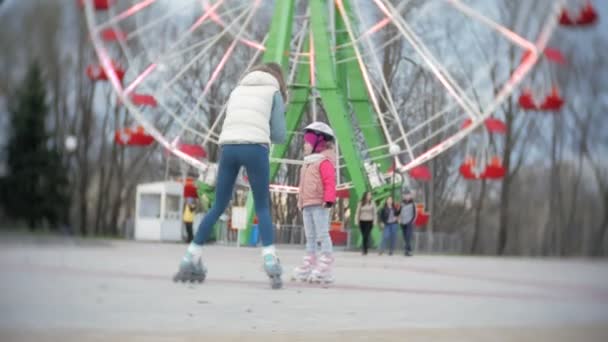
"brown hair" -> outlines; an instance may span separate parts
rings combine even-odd
[[[287,99],[287,88],[286,83],[284,79],[282,68],[279,64],[274,62],[269,62],[271,63],[266,63],[257,65],[251,68],[248,73],[255,71],[260,71],[268,73],[275,77],[279,84],[280,91],[284,101],[288,100]]]
[[[373,197],[372,199],[368,201],[367,199],[367,195],[372,193],[369,191],[365,191],[361,199],[361,202],[363,205],[370,204],[373,202]]]

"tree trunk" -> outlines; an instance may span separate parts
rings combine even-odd
[[[487,183],[485,179],[481,183],[481,187],[475,208],[475,219],[474,226],[473,239],[471,247],[471,252],[475,254],[482,254],[483,252],[481,246],[481,234],[482,226],[481,228],[482,214],[485,197]]]
[[[512,138],[514,121],[513,108],[513,101],[511,97],[508,98],[507,110],[505,114],[507,130],[505,136],[505,147],[503,153],[503,166],[507,171],[501,185],[499,223],[497,251],[498,255],[503,255],[506,253],[507,241],[508,238],[507,233],[509,222],[510,198],[510,191],[513,175],[510,170],[513,144]]]
[[[93,115],[89,104],[92,100],[94,92],[92,92],[82,108],[82,113],[80,135],[79,141],[83,142],[80,152],[79,161],[80,167],[79,200],[80,230],[83,236],[88,235],[88,200],[87,195],[89,187],[90,176],[89,169],[89,152],[91,140],[91,134]]]
[[[603,196],[603,217],[602,222],[596,231],[597,231],[593,240],[594,244],[593,243],[592,255],[597,257],[606,255],[605,245],[608,237],[608,192],[604,191]]]

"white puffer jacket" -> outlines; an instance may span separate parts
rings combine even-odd
[[[259,143],[270,144],[270,120],[273,103],[274,94],[280,89],[279,84],[275,77],[268,73],[260,71],[255,71],[246,75],[232,92],[229,98],[226,111],[226,116],[219,139],[219,144],[242,143]]]

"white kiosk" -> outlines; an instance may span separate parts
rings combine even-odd
[[[161,182],[141,184],[137,186],[135,229],[134,240],[159,241],[182,241],[182,229],[183,189],[184,185],[179,182],[169,181]]]

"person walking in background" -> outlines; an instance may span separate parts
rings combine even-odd
[[[403,235],[405,247],[405,256],[411,256],[412,248],[411,242],[413,234],[414,224],[416,217],[416,207],[411,194],[409,193],[404,194],[400,210],[399,221]]]
[[[355,223],[359,226],[362,236],[362,254],[367,256],[369,245],[369,239],[373,226],[377,224],[376,214],[377,210],[372,198],[372,193],[368,191],[364,193],[364,194],[361,200],[358,204],[355,216]]]
[[[196,209],[196,206],[192,198],[187,198],[187,202],[185,206],[182,219],[185,226],[186,231],[187,235],[187,243],[191,243],[193,239],[193,225],[194,217]]]
[[[392,197],[388,197],[386,201],[384,206],[380,210],[379,216],[381,224],[381,228],[383,228],[383,236],[380,248],[379,254],[382,255],[387,243],[389,244],[389,255],[393,254],[396,237],[397,235],[398,219],[400,212],[400,208],[394,204]]]

